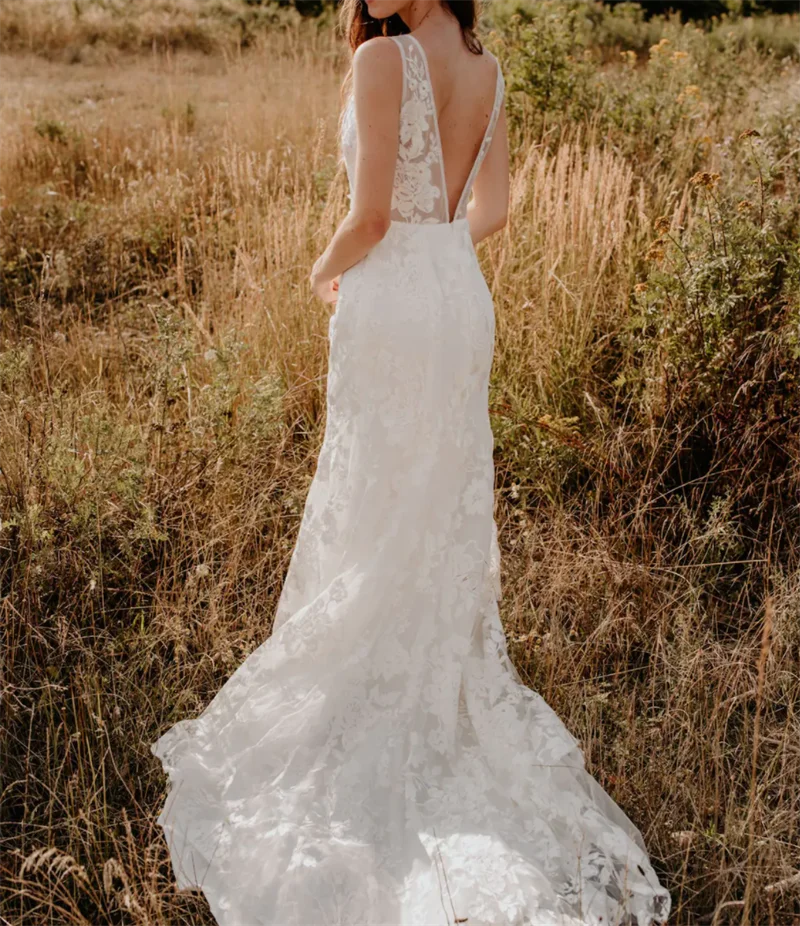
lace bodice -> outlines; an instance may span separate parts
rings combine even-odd
[[[391,219],[396,222],[425,224],[450,222],[445,169],[437,113],[426,55],[422,46],[412,34],[392,37],[399,48],[403,67],[403,84],[399,131],[399,143],[393,189]],[[501,70],[498,63],[493,109],[479,150],[453,216],[453,221],[465,218],[473,183],[491,143],[504,96],[504,82]],[[342,126],[341,143],[351,191],[354,187],[357,143],[354,105],[352,95],[346,105]]]

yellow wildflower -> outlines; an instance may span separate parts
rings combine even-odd
[[[696,85],[687,85],[676,98],[677,103],[681,103],[688,99],[692,99],[695,101],[699,101],[700,97],[700,88]]]
[[[665,51],[665,46],[670,45],[670,40],[666,38],[662,38],[657,44],[650,46],[650,49],[649,49],[651,56],[658,56],[661,52]]]
[[[700,186],[710,189],[715,188],[720,178],[720,174],[706,171],[700,171],[691,177],[689,182],[693,185]]]

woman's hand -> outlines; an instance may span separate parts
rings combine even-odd
[[[338,278],[331,281],[325,282],[311,283],[315,293],[322,301],[329,304],[337,302],[339,285]]]
[[[339,285],[339,275],[332,280],[324,280],[320,275],[320,267],[323,257],[319,257],[312,269],[310,280],[312,290],[324,303],[333,303],[337,300]]]

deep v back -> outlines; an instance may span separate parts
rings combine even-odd
[[[496,75],[492,109],[481,139],[481,143],[461,191],[451,218],[447,178],[448,174],[445,162],[439,122],[439,108],[436,101],[427,52],[414,34],[393,37],[400,48],[403,59],[403,94],[401,108],[399,161],[404,156],[403,146],[408,144],[408,139],[416,135],[429,139],[430,154],[427,160],[431,165],[431,180],[436,180],[440,195],[435,198],[445,207],[436,220],[448,223],[465,217],[467,205],[474,180],[491,143],[503,98],[504,84],[499,63],[495,60]]]
[[[437,109],[425,50],[412,34],[393,37],[402,58],[402,87],[398,147],[390,217],[394,222],[421,224],[450,224],[466,217],[467,206],[474,181],[491,143],[503,102],[504,82],[499,65],[495,60],[497,70],[493,108],[478,151],[451,218]],[[351,95],[343,117],[341,141],[351,192],[354,188],[357,140],[353,100]]]

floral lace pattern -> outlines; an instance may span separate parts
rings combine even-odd
[[[499,554],[493,510],[493,440],[487,408],[495,329],[492,301],[464,220],[442,221],[443,187],[427,179],[444,175],[429,109],[430,83],[407,53],[396,203],[408,212],[367,256],[342,275],[335,314],[331,317],[325,436],[270,635],[236,670],[199,717],[175,723],[150,747],[169,775],[170,787],[160,816],[179,890],[201,887],[220,926],[549,926],[646,926],[666,919],[671,901],[652,870],[639,831],[585,770],[577,742],[541,697],[522,683],[508,656],[499,610]],[[345,114],[343,147],[351,178],[356,157]],[[405,53],[416,43],[401,37]]]
[[[403,62],[403,94],[400,113],[399,142],[392,201],[392,218],[398,221],[424,223],[447,221],[446,196],[442,163],[437,151],[435,127],[436,113],[431,85],[427,73],[426,62],[417,43],[406,38],[395,37]]]

